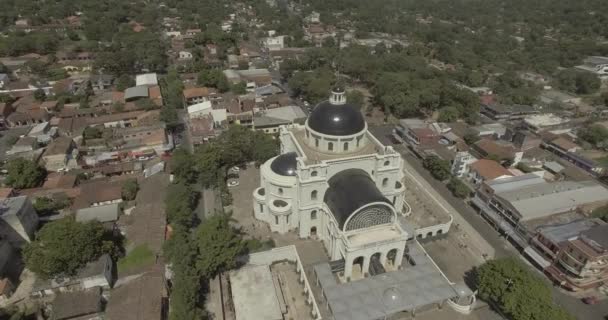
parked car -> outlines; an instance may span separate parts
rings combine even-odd
[[[233,181],[229,181],[227,184],[228,187],[232,187],[237,186],[239,185],[239,181],[237,180],[231,180]]]
[[[237,166],[233,166],[235,167],[230,168],[230,172],[231,171],[238,173],[240,170],[241,169]]]

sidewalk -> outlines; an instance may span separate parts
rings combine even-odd
[[[450,205],[428,182],[422,177],[418,173],[411,165],[408,161],[406,157],[403,157],[404,163],[404,170],[406,177],[416,182],[420,188],[426,192],[438,205],[442,209],[447,213],[452,215],[454,219],[453,226],[458,228],[463,231],[466,236],[470,241],[469,250],[476,256],[480,257],[484,254],[486,254],[488,259],[495,257],[495,250],[460,214],[457,210]]]

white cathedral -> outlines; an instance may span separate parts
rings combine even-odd
[[[266,222],[272,231],[280,233],[295,232],[302,238],[313,237],[322,241],[332,261],[344,260],[344,278],[349,279],[362,278],[372,267],[380,265],[386,270],[395,270],[401,265],[407,240],[414,236],[412,231],[406,231],[397,218],[402,212],[404,202],[403,165],[401,155],[389,146],[385,146],[370,133],[363,116],[356,106],[347,103],[343,89],[337,88],[332,91],[330,99],[317,105],[303,126],[296,124],[281,127],[279,136],[282,154],[265,162],[261,168],[261,186],[254,191],[254,213],[256,218]]]

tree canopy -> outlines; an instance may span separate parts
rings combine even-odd
[[[197,243],[200,254],[197,260],[196,264],[201,274],[208,278],[215,276],[218,272],[230,269],[236,267],[236,257],[244,251],[244,243],[239,235],[236,231],[229,223],[229,217],[225,215],[216,214],[199,226],[196,232],[197,238]]]
[[[11,160],[7,163],[6,168],[8,172],[5,182],[8,186],[15,188],[21,189],[37,187],[43,182],[46,175],[46,170],[37,164],[30,160],[19,158]]]
[[[423,165],[431,174],[434,178],[438,180],[443,181],[449,178],[451,170],[450,169],[450,165],[448,161],[442,159],[437,156],[432,155],[427,157],[423,160]]]
[[[50,222],[44,225],[36,235],[36,239],[24,247],[23,254],[26,267],[41,277],[47,278],[60,275],[72,275],[89,262],[96,260],[103,254],[107,253],[116,257],[120,251],[120,247],[99,221],[85,223],[77,222],[70,216],[62,219]]]
[[[514,320],[550,319],[555,320],[574,320],[575,318],[562,308],[553,303],[551,289],[541,278],[530,271],[516,257],[488,261],[476,270],[477,276],[477,284],[479,295],[482,299],[491,301]]]

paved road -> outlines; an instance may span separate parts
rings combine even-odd
[[[407,165],[413,169],[453,207],[484,239],[488,243],[494,248],[496,257],[516,256],[521,257],[516,249],[508,244],[502,236],[495,230],[480,216],[469,206],[459,199],[454,197],[444,185],[431,177],[429,173],[422,167],[421,163],[408,149],[401,145],[393,145],[392,140],[389,138],[392,133],[392,126],[382,126],[370,127],[370,131],[382,142],[388,145],[392,145],[395,149],[401,153],[405,160]],[[608,299],[603,300],[601,303],[594,305],[587,305],[583,303],[579,299],[563,293],[559,288],[552,287],[553,294],[556,302],[568,310],[580,320],[604,320],[608,313]],[[540,273],[536,268],[534,270]]]

